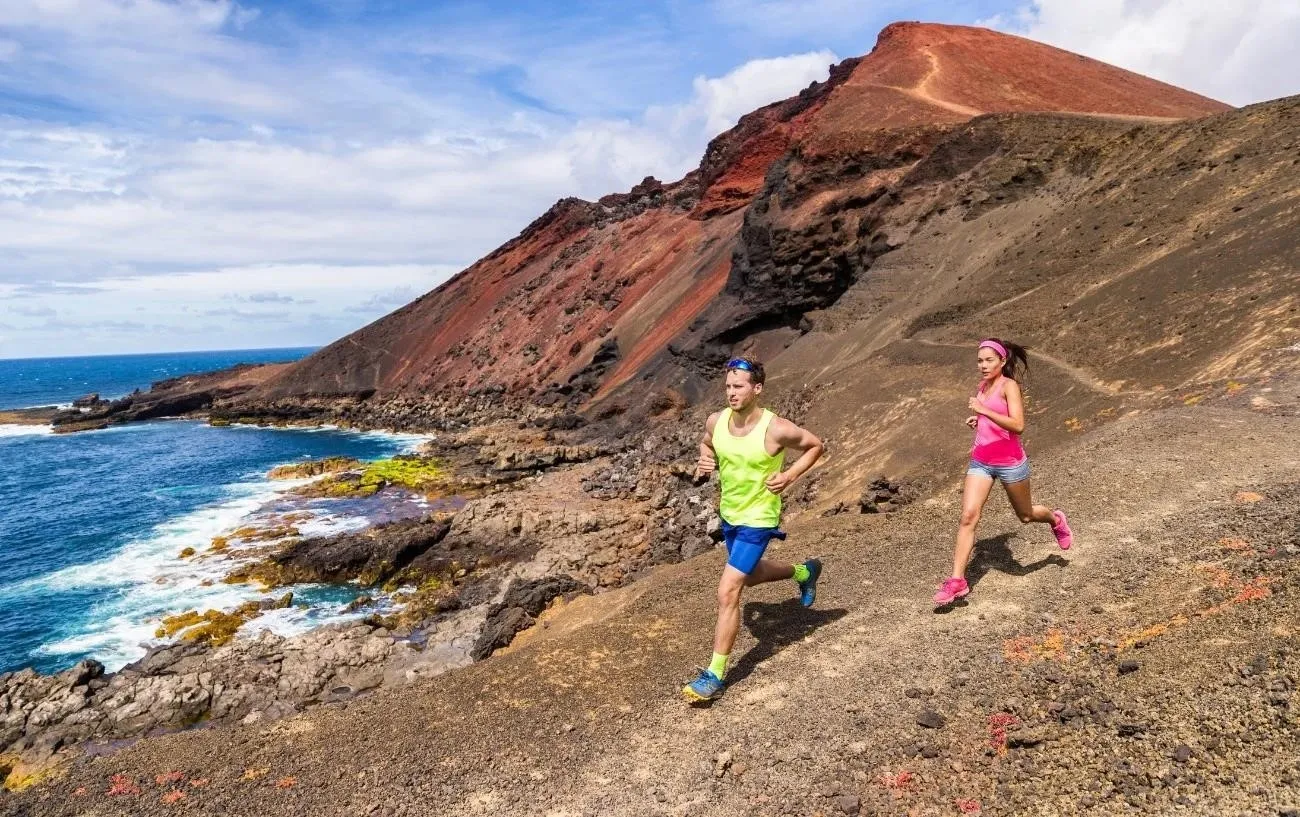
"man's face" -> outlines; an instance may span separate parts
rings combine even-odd
[[[762,384],[755,384],[751,382],[751,373],[743,370],[735,369],[728,371],[726,377],[726,389],[728,406],[734,411],[745,411],[754,404],[762,390]]]

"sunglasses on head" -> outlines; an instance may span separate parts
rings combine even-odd
[[[753,373],[754,369],[753,365],[749,362],[743,359],[731,359],[726,365],[727,370],[737,369]]]

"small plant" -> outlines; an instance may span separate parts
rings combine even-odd
[[[883,787],[898,796],[905,792],[911,791],[915,786],[915,778],[912,772],[902,770],[895,774],[891,774],[887,772],[882,776],[880,782]]]
[[[160,799],[163,804],[173,804],[188,797],[185,791],[177,789],[173,789],[162,795]]]
[[[124,774],[115,774],[110,779],[110,785],[105,794],[113,797],[122,796],[136,796],[141,793],[141,789],[132,778]]]
[[[996,752],[999,757],[1007,754],[1007,732],[1011,728],[1019,725],[1020,721],[1015,715],[1004,712],[992,714],[988,721],[990,736],[989,744]]]

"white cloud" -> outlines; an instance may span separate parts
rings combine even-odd
[[[94,342],[96,350],[138,350],[137,343],[196,349],[219,341],[200,340],[242,317],[214,303],[235,294],[261,345],[326,341],[384,313],[437,284],[510,236],[562,195],[598,196],[630,187],[646,175],[676,179],[696,164],[708,139],[756,106],[790,95],[825,75],[833,54],[821,52],[747,63],[718,78],[697,77],[691,98],[679,105],[651,108],[639,117],[569,119],[527,109],[464,111],[444,122],[424,108],[393,117],[424,125],[388,133],[322,128],[300,112],[280,113],[270,125],[259,110],[241,112],[220,99],[199,101],[177,94],[167,104],[179,110],[208,105],[236,118],[239,127],[203,129],[103,123],[53,124],[11,117],[0,122],[0,250],[10,261],[0,271],[6,296],[58,311],[59,320],[19,325],[0,345],[0,356],[76,352]],[[135,0],[152,35],[189,21],[184,38],[224,38],[233,4],[195,3],[180,12],[150,0]],[[118,316],[134,313],[143,301],[149,314],[176,322],[173,329],[136,340]],[[265,87],[276,88],[292,80],[262,53],[252,52],[250,63],[265,69]],[[312,304],[312,315],[269,299],[260,303],[249,293],[266,292]],[[111,36],[67,18],[65,38]],[[195,49],[194,64],[203,64],[203,55],[226,46],[207,44]],[[81,320],[87,333],[68,333]]]
[[[1073,0],[1035,0],[1012,14],[988,20],[987,24],[1096,58],[1229,103],[1239,105],[1300,93],[1300,52],[1294,45],[1300,38],[1300,2],[1293,0],[1096,0],[1084,4]]]
[[[718,78],[697,77],[694,81],[694,99],[679,111],[678,119],[703,121],[703,132],[713,135],[732,127],[741,116],[773,101],[791,96],[814,82],[827,79],[830,65],[839,61],[833,52],[823,50],[815,52],[779,58],[753,60]]]
[[[158,275],[103,279],[94,284],[94,297],[76,294],[79,287],[61,287],[11,308],[2,350],[13,356],[80,354],[90,351],[139,352],[167,349],[252,348],[323,344],[401,305],[390,302],[393,292],[423,293],[454,272],[456,268],[421,265],[359,265],[269,264]],[[10,301],[22,286],[0,284],[0,302]],[[269,281],[277,288],[273,292],[265,289]]]

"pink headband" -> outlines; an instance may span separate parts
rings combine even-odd
[[[987,339],[980,342],[979,348],[989,348],[998,353],[1000,357],[1004,360],[1008,358],[1007,352],[1004,346],[993,339]]]

